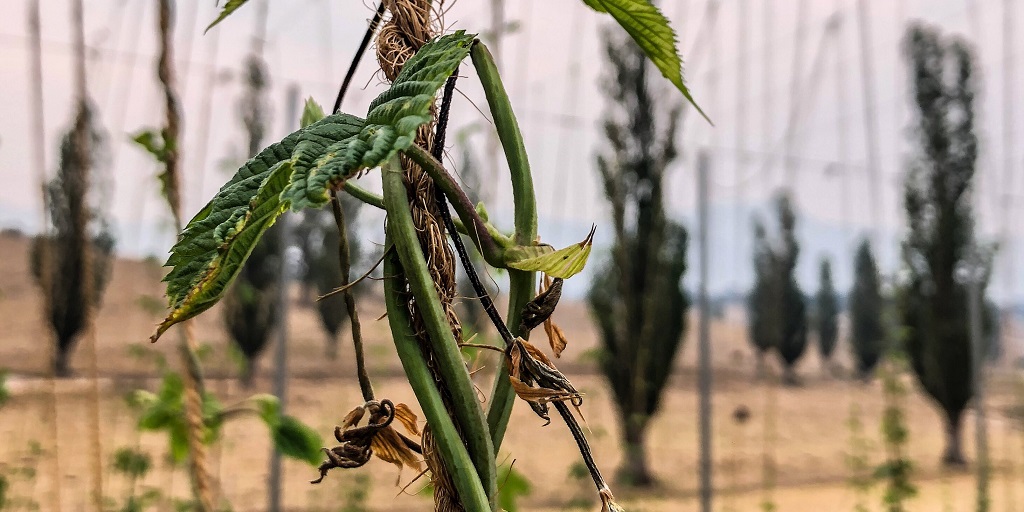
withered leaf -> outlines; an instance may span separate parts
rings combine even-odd
[[[408,432],[414,435],[422,435],[417,424],[417,417],[407,405],[403,403],[398,403],[395,407],[395,419],[402,423],[402,424]]]
[[[389,426],[382,429],[374,436],[371,445],[372,454],[384,461],[396,465],[401,469],[404,465],[418,471],[421,469],[421,464],[416,455],[406,444],[395,429]]]
[[[556,401],[573,400],[579,398],[579,394],[566,391],[558,390],[542,387],[532,387],[516,377],[510,375],[509,379],[516,394],[521,398],[530,402],[545,403]]]
[[[539,293],[536,297],[524,306],[521,316],[520,329],[523,334],[535,328],[549,319],[554,311],[560,298],[562,291],[562,284],[563,280],[559,278],[552,280],[549,276],[545,275],[543,284]]]
[[[560,358],[561,354],[567,346],[567,339],[564,333],[557,324],[556,325],[550,317],[544,323],[544,329],[549,341],[553,353],[556,358]]]
[[[348,413],[345,417],[342,422],[341,429],[347,429],[354,426],[358,424],[363,417],[365,412],[365,406],[359,406],[354,409]]]
[[[551,360],[539,349],[535,346],[525,340],[520,341],[526,350],[529,355],[548,366],[554,369],[555,367]]]

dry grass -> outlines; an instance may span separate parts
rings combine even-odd
[[[881,462],[879,423],[882,401],[880,384],[863,384],[826,377],[813,353],[801,366],[804,387],[778,388],[755,382],[740,322],[730,317],[714,324],[716,394],[714,404],[717,510],[751,511],[760,509],[766,400],[776,399],[777,511],[853,510],[855,497],[844,458],[850,447],[847,420],[852,404],[861,407],[866,436],[874,447],[871,463]],[[63,509],[87,510],[89,480],[86,420],[90,405],[84,378],[58,382],[59,440],[46,438],[46,343],[50,342],[41,320],[39,298],[27,269],[27,241],[0,235],[0,367],[10,370],[13,398],[0,412],[0,467],[31,460],[26,451],[30,441],[38,441],[47,452],[34,478],[17,477],[11,494],[36,500],[45,511],[55,489],[51,464],[58,459]],[[141,483],[184,498],[188,492],[187,475],[162,463],[166,441],[159,435],[134,431],[134,417],[121,398],[128,390],[157,385],[152,364],[129,355],[129,346],[143,346],[158,317],[160,269],[152,263],[119,260],[99,319],[98,346],[103,397],[101,407],[104,461],[119,447],[137,445],[155,455],[156,469]],[[642,493],[616,492],[630,510],[696,510],[696,403],[693,341],[688,340],[649,440],[653,468],[663,482],[660,488]],[[298,307],[291,320],[289,411],[320,430],[326,437],[343,414],[360,401],[347,335],[338,362],[323,358],[323,339],[314,310]],[[564,510],[574,501],[594,496],[588,479],[574,480],[569,475],[577,457],[570,435],[557,421],[545,428],[524,404],[517,405],[502,456],[530,479],[535,490],[522,503],[527,510]],[[571,343],[558,364],[586,395],[584,408],[597,461],[611,475],[620,458],[616,440],[618,428],[609,394],[586,353],[597,341],[583,305],[568,303],[555,316]],[[426,510],[428,499],[400,494],[395,467],[375,462],[359,470],[332,472],[320,487],[306,483],[317,475],[314,468],[287,461],[285,503],[293,510],[341,510],[347,494],[358,486],[355,474],[369,474],[371,510]],[[909,455],[916,465],[915,481],[922,491],[909,510],[972,510],[974,481],[969,474],[944,473],[937,467],[942,438],[938,415],[916,392],[906,400],[910,432]],[[266,468],[270,449],[264,427],[253,419],[227,425],[221,455],[215,464],[223,492],[236,510],[262,510],[266,501]],[[1002,372],[994,379],[990,433],[996,467],[992,488],[995,511],[1024,509],[1024,434],[996,410],[1015,400],[1011,380]],[[379,396],[414,404],[391,346],[386,321],[371,321],[383,312],[383,304],[372,299],[361,301],[370,370]],[[226,404],[270,387],[267,379],[258,379],[253,390],[242,390],[232,378],[235,370],[226,352],[218,310],[201,317],[197,326],[198,339],[215,347],[207,366],[211,386]],[[124,478],[111,474],[105,478],[107,496],[120,499],[127,490]],[[731,418],[740,404],[750,409],[751,419],[739,426]],[[867,498],[871,510],[881,510],[878,488]],[[485,390],[490,386],[486,370],[476,377]],[[173,344],[159,343],[152,349],[170,354]],[[260,370],[265,377],[270,371],[267,360]],[[415,475],[401,474],[403,485]]]

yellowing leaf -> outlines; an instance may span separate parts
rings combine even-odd
[[[521,246],[512,247],[506,250],[506,263],[508,267],[519,270],[530,271],[540,271],[552,277],[566,279],[583,270],[591,252],[595,226],[584,240],[565,248],[555,251],[549,245]]]

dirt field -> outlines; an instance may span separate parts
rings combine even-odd
[[[716,511],[755,511],[768,496],[780,511],[853,510],[859,498],[848,481],[852,475],[846,460],[851,446],[850,411],[859,408],[872,466],[884,458],[879,432],[882,395],[880,383],[865,384],[826,377],[812,348],[801,365],[804,386],[790,389],[756,382],[741,323],[728,316],[713,325],[715,373],[714,415]],[[0,411],[0,472],[24,465],[36,470],[12,475],[9,495],[26,507],[34,500],[41,510],[89,510],[93,455],[91,380],[82,378],[56,382],[45,378],[49,335],[41,320],[40,299],[27,269],[27,241],[0,236],[0,368],[7,370],[12,399]],[[135,417],[122,398],[131,389],[156,386],[154,364],[131,354],[133,345],[173,355],[172,337],[152,347],[145,341],[159,316],[161,269],[152,262],[118,261],[99,319],[95,335],[100,394],[99,409],[104,494],[120,502],[129,490],[127,480],[109,470],[112,452],[122,446],[139,446],[154,455],[155,468],[136,489],[156,488],[182,498],[188,494],[188,474],[165,465],[166,438],[134,430]],[[650,462],[662,483],[658,490],[635,494],[619,489],[617,494],[630,511],[697,510],[695,344],[688,339],[649,439]],[[326,438],[345,412],[360,402],[346,334],[338,361],[323,358],[323,337],[312,309],[295,307],[290,320],[290,375],[289,412],[319,429]],[[532,493],[519,503],[524,510],[597,509],[590,482],[569,476],[578,455],[567,430],[556,421],[547,427],[519,402],[501,455],[532,482]],[[374,510],[427,510],[427,498],[414,495],[422,484],[414,482],[404,494],[401,488],[415,475],[375,461],[363,469],[332,472],[321,486],[308,485],[316,470],[299,463],[285,462],[285,502],[289,510],[345,510],[357,492],[368,490],[367,508]],[[966,473],[945,473],[937,467],[943,432],[937,414],[909,382],[906,412],[910,430],[909,456],[915,463],[914,481],[921,493],[909,505],[915,511],[972,511],[975,498],[973,477]],[[587,355],[597,342],[583,305],[566,303],[555,316],[571,339],[560,366],[586,394],[584,409],[596,458],[609,477],[621,458],[616,441],[618,428],[609,394]],[[229,423],[212,460],[224,495],[236,511],[264,510],[269,446],[265,428],[254,419]],[[1005,370],[993,370],[989,431],[995,468],[991,487],[993,511],[1024,510],[1024,434],[1000,412],[1017,400],[1015,378]],[[371,373],[379,396],[415,404],[390,345],[386,321],[373,321],[383,313],[383,304],[371,299],[361,303]],[[210,388],[227,404],[270,388],[268,358],[252,390],[241,389],[234,377],[237,372],[227,353],[218,311],[209,312],[198,321],[199,339],[215,348],[206,364]],[[777,488],[762,490],[764,459],[775,457]],[[82,342],[73,360],[79,375],[88,375],[88,343]],[[862,498],[870,510],[882,510],[879,487]],[[740,404],[750,409],[751,419],[741,426],[731,416]],[[967,456],[973,460],[973,415],[967,414]],[[484,390],[490,386],[486,369],[476,376]],[[52,397],[56,397],[56,422],[51,418]],[[30,452],[33,441],[43,450],[41,455]],[[167,503],[154,509],[173,510]]]

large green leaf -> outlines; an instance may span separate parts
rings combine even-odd
[[[470,51],[475,36],[460,31],[437,39],[423,46],[405,65],[391,87],[372,102],[366,120],[343,114],[336,114],[312,123],[266,149],[245,164],[217,194],[187,225],[166,264],[173,267],[165,278],[172,311],[160,325],[151,340],[155,340],[172,325],[194,316],[210,307],[220,299],[263,234],[289,206],[296,211],[308,207],[319,207],[327,202],[329,188],[338,185],[362,170],[378,166],[413,144],[419,127],[432,121],[431,107],[438,91]],[[314,104],[308,104],[302,120],[307,123],[322,115]]]
[[[705,119],[710,120],[693,99],[683,80],[682,60],[676,49],[677,40],[668,20],[657,7],[648,0],[582,0],[585,4],[599,12],[610,14],[638,45],[668,80],[672,82]]]
[[[164,279],[172,311],[160,325],[151,340],[155,340],[172,325],[206,310],[219,300],[240,269],[263,233],[287,207],[287,203],[281,201],[280,194],[289,182],[292,169],[291,153],[299,145],[325,147],[339,140],[350,138],[358,133],[363,124],[362,120],[349,115],[337,114],[325,118],[287,136],[284,140],[269,147],[244,164],[234,176],[188,224],[173,247],[166,264],[173,267]]]
[[[417,131],[423,125],[433,121],[431,107],[438,91],[469,53],[475,36],[460,31],[439,38],[426,44],[406,62],[390,88],[379,96],[370,104],[365,125],[357,136],[347,140],[342,140],[322,150],[312,146],[297,148],[292,182],[283,194],[294,210],[321,206],[329,200],[328,190],[365,169],[377,167],[414,143]]]

